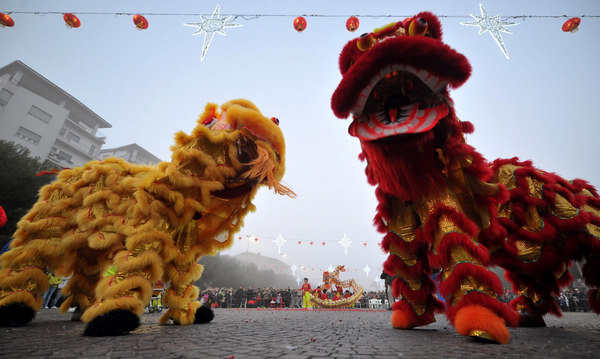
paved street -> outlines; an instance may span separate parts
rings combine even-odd
[[[548,328],[525,328],[511,329],[512,339],[509,345],[484,344],[459,336],[442,316],[438,316],[438,322],[423,328],[407,331],[393,330],[389,323],[390,312],[371,310],[337,311],[315,310],[311,311],[291,310],[217,309],[215,319],[210,324],[189,326],[160,326],[156,324],[160,314],[144,314],[142,327],[129,335],[120,337],[92,338],[82,336],[84,324],[70,321],[70,314],[61,314],[55,309],[40,310],[35,320],[26,327],[16,328],[0,328],[0,358],[232,358],[386,358],[596,358],[600,357],[600,316],[590,313],[565,313],[564,318],[546,317]]]

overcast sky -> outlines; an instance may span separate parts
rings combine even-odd
[[[360,1],[239,1],[79,0],[31,1],[1,0],[0,12],[19,11],[43,12],[174,13],[185,15],[147,15],[150,25],[146,31],[136,31],[130,16],[100,15],[79,15],[83,25],[78,29],[65,28],[61,15],[11,14],[16,24],[13,28],[0,28],[0,67],[19,59],[86,105],[114,126],[103,131],[107,136],[106,149],[136,142],[164,160],[169,160],[173,134],[180,129],[189,132],[208,101],[222,103],[240,96],[254,101],[265,115],[278,117],[287,142],[287,172],[284,179],[299,196],[293,200],[262,189],[255,200],[257,211],[249,215],[236,243],[226,254],[237,254],[247,249],[307,268],[296,272],[296,276],[309,276],[314,283],[328,265],[346,264],[354,278],[364,285],[379,274],[384,257],[377,245],[383,237],[371,227],[376,204],[373,188],[366,183],[363,163],[358,161],[359,141],[346,133],[349,121],[336,119],[330,108],[330,97],[341,78],[337,66],[338,55],[348,39],[426,9],[443,16],[444,41],[469,59],[474,71],[466,84],[451,93],[460,119],[474,123],[476,131],[466,139],[489,160],[516,156],[534,161],[535,166],[570,178],[582,178],[600,187],[599,146],[595,137],[600,133],[598,83],[600,79],[600,18],[583,18],[578,33],[562,33],[563,18],[508,19],[521,24],[509,28],[514,34],[501,33],[511,60],[505,58],[488,32],[478,36],[478,28],[458,24],[470,20],[469,14],[479,15],[479,1],[400,1],[396,0]],[[504,17],[526,15],[600,15],[599,0],[544,1],[488,0],[482,3],[490,14]],[[222,15],[291,15],[231,18],[243,27],[225,29],[227,36],[215,35],[204,61],[200,61],[204,35],[191,36],[195,29],[181,24],[200,21],[199,13],[210,16],[219,3]],[[307,17],[308,28],[300,34],[291,27],[295,15],[359,15],[361,27],[353,34],[345,29],[346,17]],[[279,255],[273,241],[280,232],[287,241]],[[346,234],[352,242],[346,256],[338,241]],[[364,17],[360,15],[398,15],[394,17]],[[367,264],[373,271],[367,276],[363,269]]]

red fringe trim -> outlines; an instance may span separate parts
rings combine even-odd
[[[439,225],[440,219],[442,216],[446,216],[456,225],[473,237],[477,237],[479,230],[478,226],[464,214],[458,212],[453,208],[441,204],[432,211],[427,222],[424,227],[424,232],[428,237],[430,242],[433,243],[433,237]]]
[[[514,293],[519,293],[519,288],[526,287],[531,288],[540,295],[550,298],[551,293],[557,295],[560,293],[560,289],[569,285],[573,279],[572,275],[567,270],[559,279],[555,278],[552,270],[547,270],[545,276],[540,279],[535,280],[529,276],[507,271],[505,273],[505,277],[512,285]],[[528,271],[523,273],[529,273]]]
[[[407,299],[412,302],[423,302],[434,292],[435,288],[435,284],[428,275],[421,275],[421,285],[420,289],[416,290],[411,289],[409,285],[401,278],[395,278],[392,285],[393,289],[393,293],[395,297],[402,297]]]
[[[438,288],[441,294],[446,298],[447,298],[460,288],[461,283],[464,278],[471,275],[478,283],[487,287],[497,295],[501,294],[503,290],[502,284],[498,277],[492,272],[481,266],[470,263],[460,263],[455,266],[450,276],[441,282]]]
[[[596,288],[600,287],[600,256],[596,256],[594,261],[588,260],[582,269],[582,273],[586,284],[592,288]]]
[[[387,253],[391,245],[393,245],[399,248],[402,248],[409,252],[413,253],[417,253],[429,244],[425,240],[425,236],[423,236],[421,231],[418,228],[415,232],[415,239],[409,243],[405,241],[394,232],[388,232],[384,237],[381,244],[381,248]]]
[[[544,298],[540,306],[534,305],[532,301],[528,298],[524,296],[519,296],[510,302],[510,307],[516,311],[519,305],[523,306],[528,312],[535,316],[542,316],[548,313],[550,313],[559,317],[562,317],[562,314],[558,306],[551,296],[549,296]]]
[[[403,262],[400,258],[394,255],[390,255],[383,264],[383,268],[385,272],[395,277],[397,271],[404,273],[408,276],[413,277],[417,277],[423,274],[428,274],[430,271],[427,261],[418,260],[414,266],[409,266]]]
[[[395,302],[392,307],[393,310],[400,310],[404,312],[407,316],[413,325],[415,327],[429,324],[435,321],[434,313],[443,311],[444,305],[443,303],[439,301],[434,297],[430,296],[427,300],[425,311],[420,317],[415,312],[411,304],[405,299]]]
[[[485,266],[489,265],[490,259],[488,249],[474,241],[465,234],[453,232],[447,234],[443,237],[439,246],[437,249],[438,254],[434,256],[431,252],[429,258],[432,266],[437,268],[446,266],[451,257],[452,248],[457,247],[462,247],[477,260],[481,262]]]

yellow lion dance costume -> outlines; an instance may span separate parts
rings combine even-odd
[[[150,299],[154,283],[160,279],[171,284],[164,296],[164,303],[169,309],[160,319],[161,325],[172,321],[177,324],[206,323],[214,318],[213,311],[197,302],[199,290],[192,283],[202,275],[203,266],[197,263],[202,256],[213,255],[232,244],[234,234],[238,231],[246,214],[255,209],[251,201],[260,185],[266,185],[277,193],[293,197],[294,193],[280,182],[284,172],[285,143],[277,119],[264,117],[254,104],[246,100],[235,100],[222,105],[208,104],[190,136],[180,131],[175,136],[171,162],[162,162],[156,167],[136,165],[114,158],[91,162],[81,167],[61,171],[57,180],[41,188],[38,201],[18,225],[10,250],[0,257],[0,326],[21,326],[31,321],[42,304],[42,296],[49,286],[46,270],[72,278],[62,292],[69,297],[60,308],[63,312],[73,306],[83,310],[82,320],[88,323],[84,335],[97,336],[125,334],[139,327],[139,318]],[[111,265],[117,269],[113,275],[103,277],[102,273]]]

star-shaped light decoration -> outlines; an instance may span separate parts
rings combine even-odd
[[[220,5],[217,5],[211,17],[207,18],[201,14],[201,22],[191,23],[185,23],[182,25],[199,28],[192,35],[196,36],[205,33],[201,57],[201,61],[203,60],[210,45],[215,33],[225,36],[224,28],[241,27],[241,24],[235,24],[229,21],[231,15],[223,18],[220,17]]]
[[[512,32],[504,27],[518,25],[518,23],[507,22],[500,19],[501,15],[491,16],[489,15],[481,3],[480,6],[481,17],[471,14],[469,15],[476,21],[464,22],[460,23],[461,25],[474,26],[480,27],[479,34],[489,32],[500,48],[505,57],[509,59],[507,51],[500,33],[501,32],[512,34]]]
[[[347,255],[347,250],[350,245],[352,242],[346,235],[345,233],[344,236],[340,239],[338,243],[343,247],[344,247],[345,251],[345,255]]]
[[[363,269],[363,270],[366,274],[367,278],[369,274],[371,270],[371,269],[367,264]]]
[[[278,248],[278,254],[281,254],[281,247],[287,242],[280,233],[276,238],[274,241],[273,239],[273,241]]]
[[[289,268],[292,270],[292,275],[295,275],[295,271],[299,268],[294,264]]]

